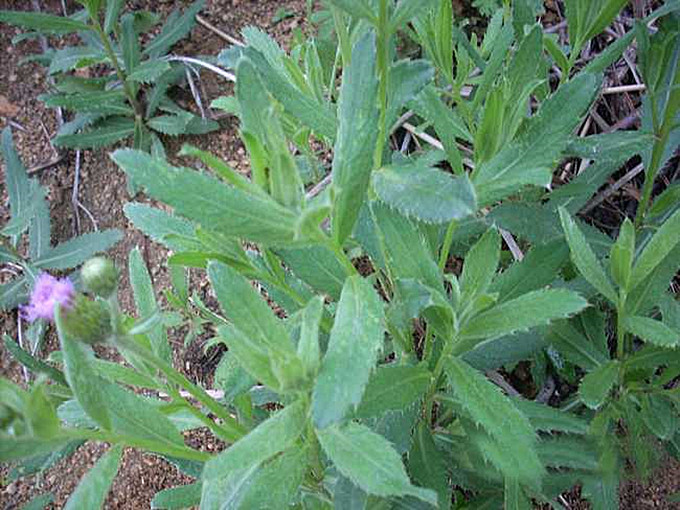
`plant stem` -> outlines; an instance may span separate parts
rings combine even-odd
[[[210,459],[211,455],[207,453],[194,450],[187,447],[177,446],[161,443],[156,441],[125,436],[102,431],[91,430],[91,429],[80,428],[78,429],[68,429],[63,431],[66,437],[77,440],[77,439],[99,441],[115,444],[123,444],[128,446],[151,451],[162,454],[184,459],[204,462]]]
[[[379,4],[378,31],[377,51],[378,51],[377,59],[379,79],[379,99],[380,111],[379,132],[374,155],[374,169],[382,167],[382,159],[385,140],[387,133],[387,98],[389,71],[389,46],[390,32],[388,12],[388,0],[380,0]]]
[[[331,6],[332,13],[336,32],[339,40],[342,58],[343,69],[345,69],[350,65],[351,59],[351,45],[348,32],[346,27],[343,13],[337,7]]]
[[[227,440],[235,441],[247,434],[247,430],[234,419],[221,404],[208,395],[203,389],[189,381],[185,376],[178,372],[171,366],[150,351],[140,346],[132,340],[123,336],[117,336],[116,342],[123,347],[133,352],[149,363],[154,366],[164,374],[168,381],[181,387],[189,393],[194,398],[216,416],[223,421],[223,427],[222,434]]]
[[[141,108],[129,83],[127,82],[126,75],[120,67],[117,56],[113,50],[109,37],[104,31],[99,22],[95,22],[94,28],[101,40],[105,50],[119,79],[122,83],[123,89],[127,98],[134,110],[137,117],[141,118],[142,112]]]
[[[454,232],[457,224],[456,220],[452,220],[449,224],[445,236],[444,243],[442,247],[440,252],[439,265],[440,270],[443,272],[450,253],[450,249]]]

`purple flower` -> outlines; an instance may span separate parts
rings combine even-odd
[[[36,279],[31,295],[29,305],[22,307],[23,317],[27,320],[32,322],[39,318],[46,319],[52,321],[54,318],[54,307],[57,302],[63,307],[70,308],[75,294],[73,283],[68,278],[58,279],[47,273],[41,273]]]

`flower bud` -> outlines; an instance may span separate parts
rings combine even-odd
[[[103,257],[94,257],[85,262],[81,269],[81,278],[84,288],[96,296],[107,299],[116,291],[118,275],[115,267],[113,263],[110,259]]]
[[[63,325],[65,332],[74,339],[90,344],[102,342],[108,339],[112,332],[111,317],[109,309],[106,303],[98,300],[93,301],[82,295],[79,295],[75,298],[73,307],[67,310],[63,310]]]

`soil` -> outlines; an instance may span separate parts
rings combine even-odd
[[[80,162],[80,183],[78,197],[96,221],[95,226],[82,211],[78,221],[72,201],[76,162],[75,151],[69,151],[61,162],[40,172],[40,180],[49,190],[52,224],[52,243],[63,242],[78,233],[113,228],[122,229],[125,238],[109,253],[121,271],[120,301],[125,311],[132,312],[133,300],[127,277],[127,256],[136,245],[141,249],[160,299],[160,290],[169,283],[165,250],[134,229],[123,213],[123,206],[129,199],[124,175],[109,158],[106,150],[83,152]],[[15,146],[28,169],[57,156],[49,141],[58,127],[54,110],[45,108],[37,97],[48,89],[44,68],[34,63],[19,65],[21,58],[42,51],[37,40],[28,40],[14,46],[10,40],[21,31],[3,24],[0,28],[0,47],[3,57],[0,67],[0,128],[12,124]],[[231,35],[238,36],[240,29],[248,25],[258,26],[273,36],[285,46],[296,28],[304,28],[305,0],[208,0],[201,14],[206,20]],[[36,496],[50,492],[54,494],[54,503],[47,508],[61,508],[80,479],[106,450],[107,445],[88,443],[79,448],[73,456],[60,462],[41,475],[8,481],[8,466],[0,466],[0,510],[19,508]],[[118,475],[106,501],[105,508],[125,510],[148,508],[155,493],[159,490],[192,482],[190,478],[163,459],[126,448]],[[666,501],[666,496],[680,490],[680,463],[668,459],[647,484],[627,483],[621,489],[621,507],[625,509],[680,508]],[[221,130],[208,135],[165,140],[171,161],[183,142],[188,141],[219,156],[240,172],[248,172],[248,163],[233,119],[220,119]],[[200,340],[185,350],[182,335],[177,335],[173,340],[175,364],[194,380],[208,385],[221,351],[217,347],[205,353]],[[229,44],[198,24],[190,37],[180,42],[174,51],[182,55],[215,55]],[[172,9],[188,5],[187,0],[127,0],[128,8],[144,8],[167,15]],[[203,73],[204,102],[232,93],[232,85],[211,74]],[[0,375],[18,382],[24,382],[22,369],[0,344]],[[223,446],[201,429],[188,436],[186,441],[209,451],[219,451]],[[16,312],[0,312],[0,330],[16,339],[19,325]],[[31,0],[0,0],[0,9],[33,10]],[[8,220],[6,189],[0,186],[0,225]],[[44,12],[61,13],[61,0],[46,0],[40,3]],[[571,508],[587,508],[576,492],[566,496]],[[192,283],[205,297],[208,292],[206,282],[195,274]],[[457,12],[472,12],[470,2],[454,0]],[[273,16],[282,7],[292,15],[275,24]],[[52,337],[45,344],[42,356],[57,347]],[[65,3],[71,13],[77,9],[76,2],[70,0]],[[54,48],[60,43],[53,37],[49,42]],[[101,352],[106,356],[116,358],[112,352]],[[0,272],[0,281],[7,277]]]

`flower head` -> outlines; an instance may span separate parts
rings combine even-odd
[[[22,308],[24,318],[32,322],[39,318],[50,320],[54,320],[54,308],[56,303],[59,303],[62,308],[71,308],[75,292],[73,284],[68,278],[59,279],[47,273],[41,273],[36,279],[30,298],[30,303]]]
[[[110,259],[103,257],[94,257],[85,262],[81,269],[81,280],[85,289],[95,295],[104,298],[108,298],[116,291],[118,276],[116,269],[113,263]]]

